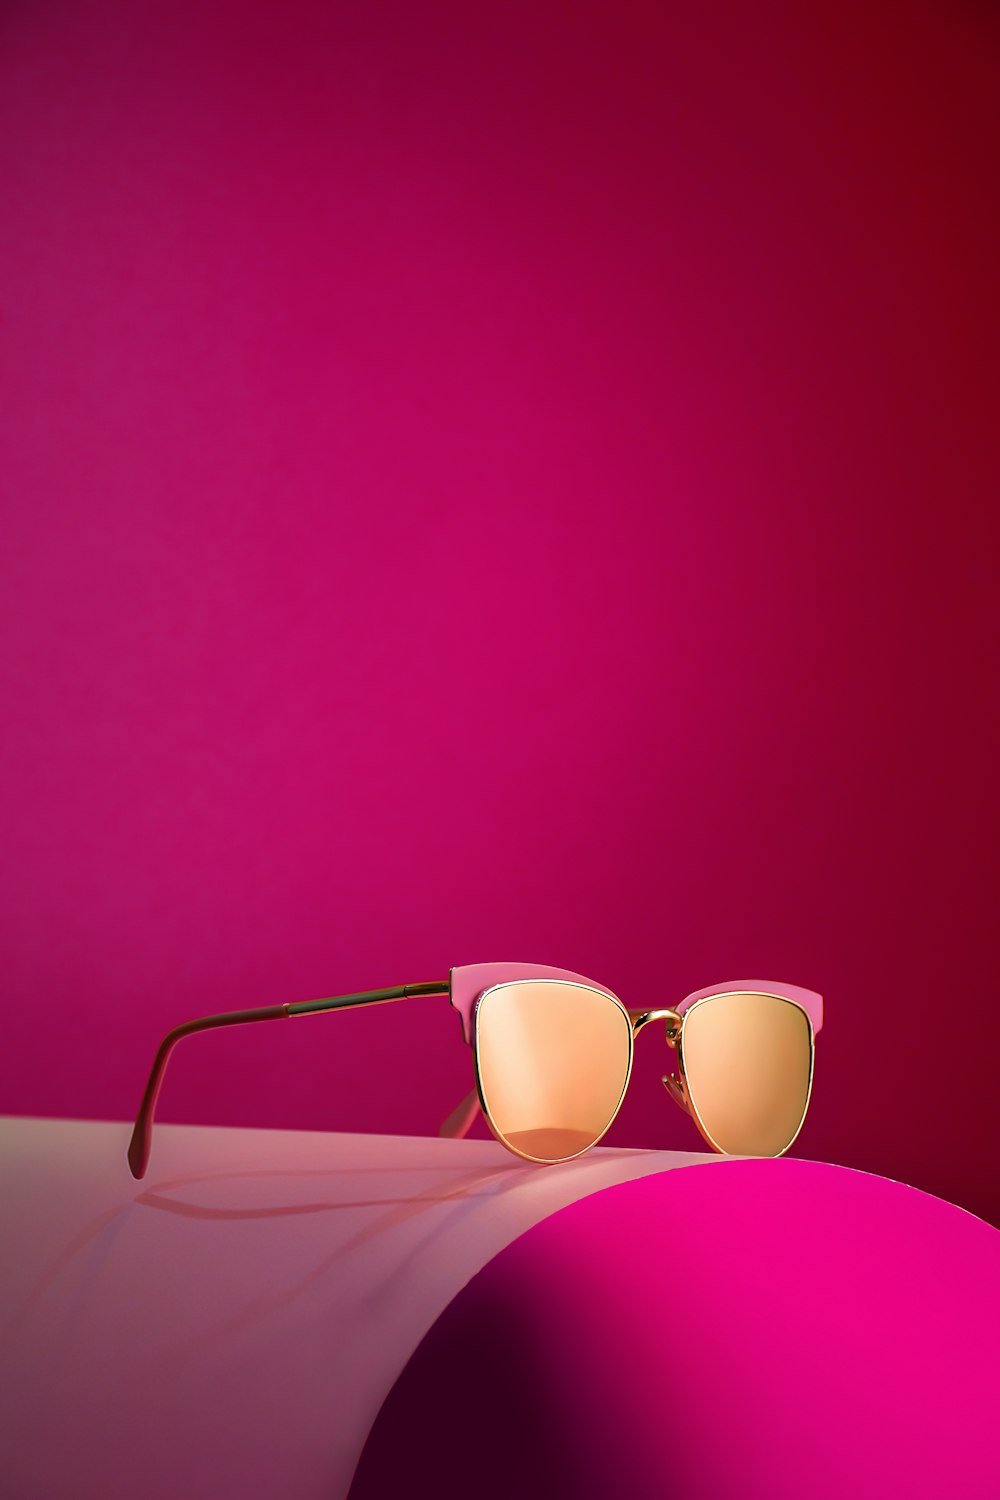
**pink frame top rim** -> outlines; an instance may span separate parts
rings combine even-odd
[[[474,1032],[473,1019],[476,1002],[485,990],[499,983],[537,978],[549,978],[578,983],[606,994],[620,1005],[625,1004],[616,993],[588,976],[547,965],[493,962],[452,967],[449,977],[450,1003],[460,1014],[465,1042],[472,1044]],[[704,987],[691,993],[672,1008],[682,1016],[698,1001],[712,996],[733,993],[758,993],[774,995],[797,1004],[807,1013],[815,1033],[821,1029],[823,1021],[823,1000],[821,994],[799,986],[760,980],[741,980]]]
[[[773,995],[798,1004],[809,1016],[814,1032],[819,1032],[823,1023],[823,998],[821,994],[802,987],[780,982],[756,980],[743,980],[709,986],[692,992],[673,1008],[682,1016],[697,1002],[716,995],[746,993]]]
[[[471,1044],[474,1035],[473,1018],[477,1000],[485,990],[497,984],[509,981],[552,978],[581,984],[604,993],[621,1005],[622,1001],[613,991],[585,975],[546,965],[494,962],[453,967],[450,972],[450,1003],[458,1011],[462,1021],[464,1040]]]

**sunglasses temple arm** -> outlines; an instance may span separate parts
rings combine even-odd
[[[145,1174],[150,1154],[155,1108],[167,1063],[175,1044],[184,1037],[199,1031],[224,1027],[388,1002],[420,995],[449,995],[447,982],[427,982],[380,990],[224,1013],[184,1023],[167,1034],[157,1050],[142,1098],[127,1152],[128,1164],[134,1178],[141,1179]]]
[[[480,1110],[478,1091],[474,1088],[455,1108],[440,1125],[438,1133],[440,1137],[458,1139],[467,1135]]]

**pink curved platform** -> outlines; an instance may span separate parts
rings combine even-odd
[[[127,1124],[0,1120],[3,1219],[0,1264],[0,1494],[15,1500],[320,1497],[601,1495],[770,1496],[1000,1494],[993,1419],[1000,1277],[1000,1235],[968,1214],[905,1187],[853,1172],[796,1161],[734,1163],[712,1155],[601,1149],[563,1166],[539,1169],[515,1160],[499,1143],[162,1126],[153,1173],[138,1185],[126,1169]]]
[[[366,1437],[387,1393],[434,1320],[476,1272],[524,1230],[581,1196],[637,1176],[710,1159],[697,1154],[598,1149],[576,1162],[541,1170],[520,1162],[496,1142],[159,1125],[154,1166],[142,1184],[130,1177],[125,1156],[131,1125],[0,1118],[0,1493],[4,1500],[219,1500],[336,1500],[346,1494]]]
[[[414,1356],[380,1412],[359,1466],[349,1500],[375,1500],[416,1490],[441,1500],[632,1496],[683,1497],[687,1500],[824,1500],[828,1497],[993,1500],[1000,1494],[997,1406],[1000,1395],[1000,1234],[965,1212],[898,1183],[841,1168],[800,1161],[738,1161],[632,1181],[579,1201],[534,1227],[496,1257],[447,1308]]]

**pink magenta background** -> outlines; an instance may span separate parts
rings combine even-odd
[[[0,13],[0,608],[2,619],[2,1110],[124,1119],[134,1113],[154,1047],[168,1026],[202,1013],[446,976],[449,965],[509,958],[591,973],[632,1005],[669,1002],[700,986],[753,974],[810,986],[827,997],[812,1109],[795,1151],[905,1180],[1000,1221],[997,1170],[996,396],[1000,22],[988,4],[431,5],[19,3]],[[192,1039],[177,1052],[162,1093],[160,1119],[430,1133],[472,1082],[457,1016],[431,1000]],[[666,1051],[649,1030],[611,1143],[696,1148],[700,1139],[659,1087]]]

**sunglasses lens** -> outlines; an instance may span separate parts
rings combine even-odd
[[[602,1136],[617,1112],[628,1079],[632,1048],[632,1025],[623,1009],[601,992],[567,982],[540,980],[508,983],[487,992],[476,1011],[476,1041],[480,1086],[494,1130],[516,1151],[532,1159],[550,1162],[568,1159],[587,1149]]]
[[[813,1038],[808,1016],[798,1005],[769,995],[741,993],[712,997],[695,1004],[685,1018],[682,1039],[682,1060],[693,1110],[703,1132],[719,1150],[731,1155],[778,1156],[791,1144],[803,1120],[809,1096]]]

